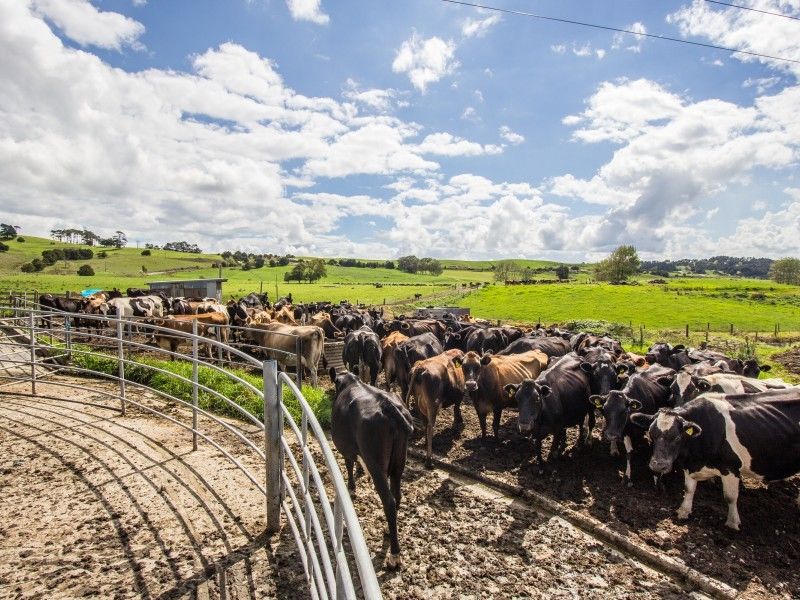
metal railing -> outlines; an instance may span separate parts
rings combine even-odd
[[[279,531],[283,517],[294,537],[312,598],[325,599],[382,597],[368,549],[341,471],[324,432],[298,385],[271,360],[260,361],[241,350],[204,335],[194,319],[190,332],[138,321],[134,324],[147,336],[166,335],[190,346],[189,354],[152,346],[127,333],[134,322],[121,318],[35,309],[20,301],[17,306],[0,307],[0,381],[29,382],[34,395],[39,382],[61,372],[115,382],[115,387],[71,383],[63,378],[50,379],[54,385],[90,391],[119,401],[119,412],[124,417],[131,406],[163,418],[191,433],[194,450],[201,439],[212,446],[236,466],[265,497],[267,530],[271,533]],[[163,411],[129,392],[134,386],[152,392],[188,413],[190,423]],[[254,405],[263,402],[263,414],[254,414],[210,384],[208,375],[223,378]],[[206,347],[212,355],[225,353],[235,357],[245,369],[235,372],[202,356],[201,347]],[[225,447],[219,427],[246,448],[247,458]],[[221,402],[225,411],[235,415],[239,421],[218,418],[204,403],[210,401]],[[142,373],[158,374],[171,380],[170,392],[153,385]],[[189,362],[192,374],[183,373],[152,357]],[[284,401],[284,393],[294,397],[299,407],[299,424]],[[217,427],[202,427],[201,419],[213,422]],[[78,335],[74,326],[79,323],[87,328]],[[358,575],[356,584],[350,569],[354,564]],[[263,464],[263,471],[251,465]]]

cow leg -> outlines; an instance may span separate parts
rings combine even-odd
[[[365,460],[366,467],[372,478],[376,490],[381,500],[388,525],[390,540],[390,550],[386,557],[386,567],[392,569],[399,568],[402,564],[397,529],[397,504],[389,485],[385,471],[373,460]]]
[[[624,481],[628,487],[632,487],[631,476],[631,460],[633,448],[631,437],[627,435],[623,437],[623,441],[626,453],[626,468],[625,472]]]
[[[534,443],[535,447],[535,452],[538,469],[540,475],[544,474],[544,463],[542,455],[542,438],[537,438]]]
[[[498,442],[500,441],[499,435],[499,431],[502,412],[502,407],[493,407],[493,431],[495,440]]]
[[[487,413],[478,411],[478,416],[481,429],[481,436],[483,441],[485,441],[487,434]]]
[[[426,436],[426,460],[425,464],[426,468],[431,469],[433,468],[431,457],[432,457],[432,441],[436,417],[438,410],[438,406],[434,404],[428,407],[430,413],[427,415]]]
[[[684,474],[685,492],[683,500],[677,512],[677,517],[682,520],[688,519],[688,518],[692,511],[693,503],[693,499],[698,482],[690,476],[688,470],[684,470]]]
[[[596,417],[593,409],[588,413],[587,420],[587,426],[586,437],[584,441],[587,446],[591,446],[593,440],[592,433],[596,423]]]
[[[455,402],[453,406],[454,418],[454,427],[463,424],[463,417],[461,413],[461,401],[460,399]],[[800,505],[800,499],[799,502],[799,507]]]
[[[615,457],[619,455],[619,452],[617,440],[612,440],[610,443],[610,456]]]
[[[741,521],[739,516],[737,504],[739,491],[739,477],[732,473],[721,476],[722,481],[724,498],[728,505],[728,516],[725,525],[730,528],[739,531]]]
[[[356,487],[355,479],[354,474],[354,459],[345,457],[345,465],[347,470],[348,476],[348,489],[351,494],[351,496],[355,495]]]

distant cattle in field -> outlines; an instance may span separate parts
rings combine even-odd
[[[800,472],[800,389],[770,391],[748,395],[704,394],[680,407],[660,410],[654,415],[631,414],[631,421],[647,430],[653,446],[650,469],[657,474],[665,474],[678,467],[684,471],[685,495],[677,514],[680,519],[687,519],[692,512],[694,496],[698,481],[721,477],[724,498],[728,505],[727,526],[738,531],[741,522],[737,507],[740,477],[748,477],[767,482],[786,479]]]
[[[397,529],[397,512],[401,502],[401,482],[406,460],[408,442],[413,431],[411,415],[396,395],[364,383],[351,373],[337,374],[332,367],[329,374],[336,387],[331,419],[331,435],[335,446],[344,458],[348,476],[348,487],[354,495],[356,488],[354,474],[355,461],[359,456],[371,477],[382,504],[387,521],[390,539],[390,548],[386,558],[386,565],[391,568],[401,567],[400,548]]]

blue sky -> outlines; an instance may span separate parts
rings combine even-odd
[[[471,8],[432,0],[393,2],[333,2],[329,0],[150,0],[0,0],[0,218],[42,235],[52,228],[82,226],[104,233],[123,228],[130,239],[157,243],[185,239],[211,251],[229,248],[271,252],[388,257],[410,253],[457,258],[542,257],[570,260],[595,259],[622,243],[634,243],[645,256],[706,256],[716,254],[779,256],[800,254],[800,90],[798,65]],[[498,6],[800,59],[800,22],[715,5],[702,1],[588,0],[496,0]],[[799,15],[800,0],[747,0],[754,7]]]

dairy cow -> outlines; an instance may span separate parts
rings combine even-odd
[[[369,383],[374,386],[381,368],[382,349],[378,336],[368,326],[364,326],[347,334],[344,340],[342,359],[348,370],[365,380],[368,372]]]

